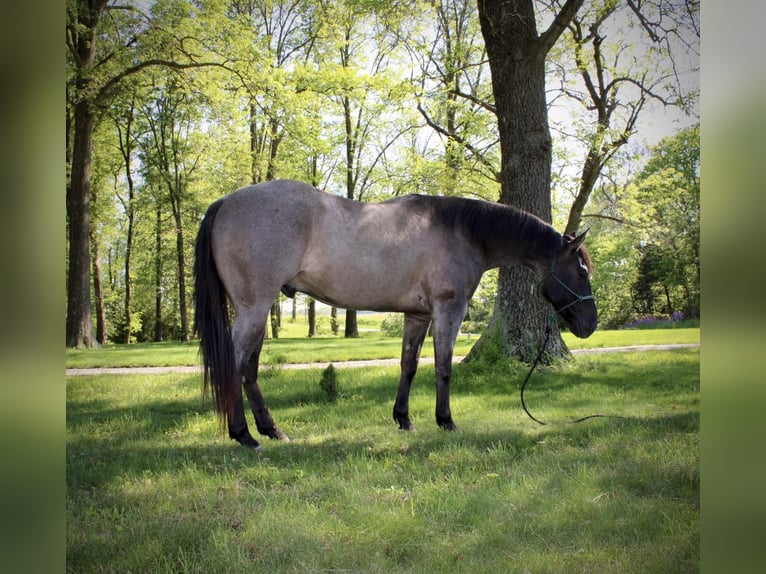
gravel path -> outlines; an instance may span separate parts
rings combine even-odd
[[[143,367],[95,368],[66,368],[66,376],[97,375],[144,374],[165,374],[169,373],[188,374],[201,373],[201,365],[193,366]],[[644,345],[582,349],[571,350],[572,355],[623,352],[633,352],[695,348],[699,347],[700,343],[688,343],[684,344]],[[355,368],[373,366],[394,366],[399,364],[400,360],[396,359],[363,360],[353,361],[336,361],[332,362],[335,368]],[[316,362],[318,363],[284,364],[281,368],[292,369],[322,369],[327,367],[331,362]],[[431,357],[425,357],[420,360],[421,365],[433,364],[435,360]],[[457,356],[453,358],[453,362],[459,362],[465,357]]]

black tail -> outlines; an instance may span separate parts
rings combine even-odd
[[[235,357],[229,317],[229,309],[226,292],[219,275],[213,257],[211,241],[211,231],[222,200],[218,200],[209,207],[201,223],[196,240],[194,270],[195,299],[194,330],[200,337],[200,350],[203,361],[203,379],[204,391],[211,387],[217,413],[223,420],[231,420],[236,393],[241,392],[236,375]]]

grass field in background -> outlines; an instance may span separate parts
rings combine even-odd
[[[262,357],[263,364],[303,363],[393,358],[400,357],[401,341],[399,337],[387,337],[376,331],[360,331],[360,339],[346,339],[342,336],[322,336],[313,338],[281,335],[279,339],[269,339],[265,342]],[[108,345],[95,350],[66,349],[66,368],[108,367],[167,366],[196,365],[200,363],[197,341],[188,343],[171,342],[155,343],[141,343],[129,345]],[[620,346],[671,343],[700,343],[700,327],[695,328],[643,329],[597,331],[587,339],[578,339],[566,331],[563,337],[570,349],[597,348]],[[478,339],[477,335],[459,335],[454,351],[456,356],[466,355]],[[433,357],[433,341],[428,337],[423,347],[422,357]],[[368,328],[375,328],[373,321]]]
[[[319,386],[321,370],[265,370],[261,385],[276,422],[293,439],[289,444],[265,439],[263,451],[250,451],[229,440],[221,430],[208,399],[202,400],[198,375],[136,375],[68,377],[66,383],[67,570],[73,572],[487,572],[685,573],[699,571],[699,349],[579,356],[569,363],[536,371],[524,396],[532,413],[549,424],[539,427],[520,408],[518,389],[525,372],[521,365],[460,365],[454,370],[451,411],[460,430],[450,434],[435,427],[433,367],[422,365],[413,385],[410,411],[416,432],[399,432],[390,416],[399,373],[396,366],[338,370],[339,400],[328,403]],[[318,339],[302,342],[283,340],[269,342],[287,356],[313,361],[352,342],[356,349],[379,348],[384,340],[371,334],[359,340]],[[656,332],[598,332],[585,342],[594,346],[699,341],[699,329],[651,341],[624,335],[658,336]],[[195,345],[163,344],[144,348],[146,356],[174,355],[169,361],[181,361],[184,350],[197,360]],[[569,425],[571,419],[596,413],[614,416]],[[104,349],[87,354],[129,353],[134,349]],[[80,359],[67,353],[67,366]]]

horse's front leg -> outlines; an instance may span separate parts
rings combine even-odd
[[[436,310],[434,314],[434,327],[433,331],[434,341],[436,381],[436,403],[435,414],[437,424],[446,430],[456,430],[456,426],[452,419],[450,407],[450,392],[449,388],[452,370],[453,348],[463,319],[467,309],[467,304],[453,301],[450,305],[446,305]]]
[[[403,430],[413,430],[408,411],[409,395],[412,381],[416,373],[423,342],[427,333],[430,322],[430,316],[405,314],[404,321],[404,328],[401,359],[401,374],[398,391],[393,411],[393,418],[399,424],[399,428]]]

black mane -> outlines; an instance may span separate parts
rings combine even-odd
[[[491,202],[474,199],[455,197],[416,196],[419,203],[430,210],[436,220],[440,221],[447,227],[461,233],[466,237],[487,248],[498,242],[509,243],[517,243],[526,245],[534,252],[553,254],[561,245],[561,235],[550,225],[535,215],[513,207]]]

